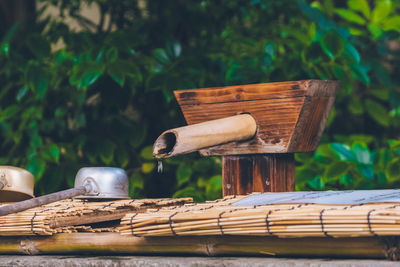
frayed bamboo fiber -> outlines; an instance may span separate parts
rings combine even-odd
[[[122,236],[118,233],[62,233],[47,237],[31,237],[27,238],[19,237],[10,238],[6,237],[0,237],[0,254],[28,254],[32,255],[49,254],[114,254],[147,255],[191,255],[214,256],[282,256],[317,257],[362,258],[387,258],[393,260],[399,260],[398,238],[388,237],[330,238],[314,237],[285,239],[274,237],[247,236],[189,237],[157,237],[149,238],[126,236]]]
[[[184,198],[182,199],[153,199],[131,200],[99,201],[95,202],[75,199],[63,200],[39,207],[30,209],[25,211],[0,217],[0,236],[14,236],[37,235],[51,235],[57,233],[71,233],[81,231],[105,231],[105,229],[94,229],[89,226],[77,226],[85,224],[108,221],[120,219],[128,212],[143,212],[149,207],[154,208],[163,207],[172,205],[176,206],[192,202],[192,198]],[[107,228],[110,232],[116,229]]]
[[[400,236],[400,203],[384,203],[352,205],[291,204],[280,204],[257,206],[239,206],[223,205],[216,203],[208,203],[199,205],[187,205],[171,208],[164,208],[158,211],[150,211],[139,214],[128,214],[122,219],[119,230],[122,235],[129,235],[149,237],[156,236],[198,236],[223,235],[256,236],[299,237],[354,237],[377,236]]]

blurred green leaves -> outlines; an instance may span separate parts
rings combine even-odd
[[[28,36],[26,44],[27,44],[27,46],[34,55],[39,59],[45,58],[45,57],[49,56],[50,52],[50,45],[48,41],[46,40],[45,36],[36,33]]]
[[[42,99],[45,95],[48,88],[48,81],[45,70],[42,68],[36,65],[31,64],[33,65],[29,65],[26,74],[27,85],[32,89],[36,94],[37,98]]]
[[[389,115],[386,108],[382,105],[376,101],[369,99],[365,100],[365,104],[367,112],[371,118],[377,122],[377,123],[387,127],[389,126]]]
[[[69,80],[71,84],[71,85],[75,85],[78,89],[85,89],[96,82],[101,75],[102,75],[104,71],[104,67],[100,64],[96,62],[88,60],[83,60],[85,61],[78,61],[78,64],[75,65],[72,70],[72,75],[71,75]]]
[[[320,43],[323,50],[331,59],[333,59],[339,56],[343,53],[344,47],[344,43],[340,36],[335,32],[333,31],[327,31],[329,32],[325,33],[321,39]]]
[[[176,174],[178,186],[180,186],[190,181],[190,178],[192,174],[192,168],[188,165],[184,163],[179,165]]]
[[[353,11],[347,9],[339,8],[337,9],[335,9],[335,11],[339,16],[348,21],[351,22],[362,25],[364,25],[366,21],[364,21],[366,20]]]
[[[389,182],[397,182],[400,178],[400,158],[393,158],[388,164],[386,174],[387,177]]]
[[[391,9],[392,5],[391,0],[380,0],[375,2],[376,5],[372,12],[372,23],[376,24],[386,19],[389,14],[391,11]]]
[[[360,188],[369,189],[390,187],[394,187],[398,185],[400,181],[399,170],[399,151],[395,151],[391,147],[394,143],[393,141],[387,142],[386,147],[375,150],[370,150],[364,140],[369,143],[373,140],[368,136],[358,136],[347,138],[352,145],[348,145],[339,143],[332,143],[328,146],[324,145],[320,146],[312,157],[306,154],[303,158],[296,156],[296,159],[304,164],[297,168],[297,174],[301,176],[314,176],[311,180],[305,178],[301,179],[297,187],[303,189],[307,188],[317,190],[323,190],[335,188],[338,189],[353,189]],[[350,141],[352,139],[358,141]]]
[[[349,7],[350,8],[355,11],[360,11],[363,15],[365,18],[369,19],[370,17],[370,13],[371,13],[369,5],[367,1],[368,0],[350,0],[347,2]]]

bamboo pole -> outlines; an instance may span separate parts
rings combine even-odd
[[[12,238],[0,237],[0,254],[32,254],[36,255],[51,254],[79,254],[90,253],[147,255],[161,254],[184,255],[223,256],[292,256],[315,257],[332,257],[373,258],[385,258],[389,249],[398,248],[394,241],[389,247],[387,240],[374,237],[346,238],[340,238],[332,239],[316,237],[289,239],[284,239],[273,237],[242,237],[234,236],[212,237],[156,237],[150,238],[121,236],[117,233],[72,233],[68,234],[56,234],[50,237]]]
[[[16,203],[3,206],[0,207],[0,216],[2,216],[27,210],[33,208],[37,207],[51,203],[61,200],[66,199],[77,196],[86,194],[92,190],[92,186],[90,184],[86,184],[86,185],[75,188],[65,190],[50,194],[39,197],[33,198],[28,200],[22,201]]]
[[[248,114],[242,114],[234,116],[205,122],[178,128],[168,130],[161,134],[155,142],[153,148],[153,156],[157,158],[165,158],[181,154],[193,152],[201,149],[234,141],[240,141],[250,139],[255,135],[257,128],[256,122],[252,116]]]

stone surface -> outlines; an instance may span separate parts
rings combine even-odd
[[[242,257],[238,258],[232,257],[171,257],[149,256],[97,256],[93,257],[83,256],[19,256],[11,255],[9,256],[0,256],[0,266],[17,266],[51,267],[55,266],[76,267],[105,267],[130,266],[134,267],[139,266],[167,266],[172,267],[191,266],[195,267],[216,266],[239,267],[255,267],[259,266],[268,267],[298,267],[302,266],[309,267],[329,267],[334,266],[357,267],[394,266],[400,266],[400,263],[381,260],[361,260],[353,259],[349,260],[345,259],[340,260],[324,259],[298,259],[276,258]]]

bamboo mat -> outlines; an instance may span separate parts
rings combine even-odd
[[[0,236],[18,236],[41,235],[51,235],[57,233],[90,232],[117,231],[116,227],[100,227],[96,228],[89,224],[97,223],[107,221],[120,220],[126,213],[137,212],[143,212],[150,208],[155,208],[169,206],[177,206],[192,202],[192,198],[187,198],[173,199],[170,198],[166,199],[151,199],[129,200],[99,201],[96,202],[92,201],[73,199],[64,200],[53,203],[14,214],[10,214],[5,216],[0,216]]]
[[[222,200],[201,204],[188,204],[178,207],[169,207],[156,210],[149,210],[144,213],[129,213],[122,219],[119,230],[122,235],[145,236],[208,236],[229,235],[252,236],[301,237],[354,237],[377,236],[400,236],[400,203],[378,203],[343,205],[315,204],[277,204],[253,206],[234,206],[232,197]]]

